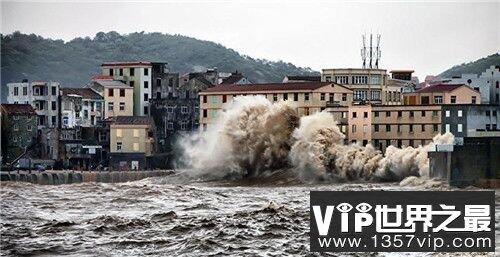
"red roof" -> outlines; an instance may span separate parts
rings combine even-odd
[[[321,87],[328,85],[339,85],[331,82],[293,82],[291,83],[273,83],[257,84],[235,85],[220,85],[203,90],[202,92],[230,92],[267,91],[282,91],[305,90],[315,90]]]
[[[10,115],[36,115],[35,109],[29,104],[1,104],[2,113],[3,112],[5,112],[5,114]]]
[[[417,93],[430,93],[445,92],[449,92],[454,90],[462,86],[466,86],[462,84],[434,84],[436,85],[431,85],[415,91]]]
[[[84,99],[93,99],[100,100],[104,98],[90,88],[61,88],[61,91],[63,96],[74,95],[78,95],[82,97]]]
[[[102,67],[115,66],[152,66],[151,62],[143,61],[137,61],[133,62],[106,62],[101,64]]]

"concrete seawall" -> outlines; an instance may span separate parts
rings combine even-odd
[[[0,181],[12,181],[27,182],[45,185],[55,185],[76,183],[89,182],[115,183],[139,180],[150,177],[154,177],[167,176],[173,174],[174,172],[170,170],[162,170],[160,171],[131,171],[123,172],[115,171],[111,172],[105,171],[100,172],[94,171],[52,171],[36,172],[38,171],[31,172],[21,171],[17,172],[13,171],[9,172],[0,171]]]

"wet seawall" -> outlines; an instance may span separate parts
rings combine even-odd
[[[172,170],[162,170],[160,171],[129,171],[125,172],[113,171],[112,172],[106,171],[99,172],[95,171],[57,171],[31,172],[0,172],[0,181],[11,181],[26,182],[45,185],[55,185],[88,182],[115,183],[133,181],[139,180],[150,177],[157,177],[170,175],[174,173]]]

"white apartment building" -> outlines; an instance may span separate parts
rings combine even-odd
[[[104,118],[104,113],[103,109],[104,103],[104,98],[99,94],[90,88],[61,88],[61,120],[63,128],[72,128],[80,126],[83,127],[91,127],[96,126],[98,121]]]

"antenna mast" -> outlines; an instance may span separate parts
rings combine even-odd
[[[366,60],[367,56],[366,47],[366,34],[363,34],[362,37],[362,46],[361,50],[362,64],[362,68],[365,69],[366,67]]]
[[[379,34],[377,34],[377,44],[375,52],[375,68],[378,69],[379,63],[380,58],[381,58],[380,41],[381,35]]]

